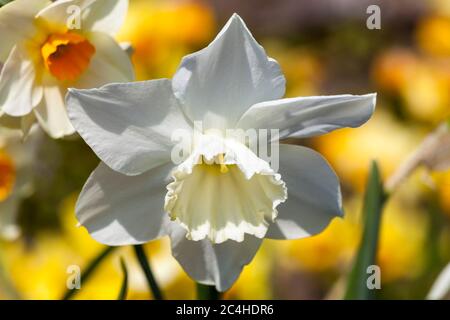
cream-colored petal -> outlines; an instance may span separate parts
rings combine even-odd
[[[97,0],[59,0],[53,2],[49,5],[37,13],[36,17],[42,19],[54,27],[61,28],[66,28],[73,20],[73,14],[77,14],[71,9],[77,7],[80,9],[81,17],[81,29],[83,29],[83,15],[88,10],[87,8]]]
[[[59,27],[76,26],[74,16],[77,12],[71,8],[80,8],[79,28],[84,31],[96,31],[114,35],[124,23],[128,7],[128,0],[59,0],[54,2],[49,6],[40,11],[37,16],[44,19],[51,24]]]
[[[17,45],[11,51],[9,56],[0,73],[0,112],[13,116],[22,116],[30,113],[33,108],[42,100],[42,87],[36,84],[36,73],[34,63],[27,54],[23,47]]]
[[[174,182],[168,185],[168,192],[166,196],[165,209],[173,219],[180,223],[187,232],[187,237],[195,241],[208,239],[215,243],[221,243],[230,239],[239,242],[244,241],[245,234],[252,235],[262,239],[265,235],[269,225],[277,216],[277,206],[286,200],[287,192],[285,185],[280,176],[273,171],[270,166],[247,149],[239,149],[234,142],[224,141],[222,150],[217,149],[218,145],[208,144],[198,146],[192,156],[174,170],[173,174]],[[210,153],[211,149],[216,150],[216,154]]]
[[[36,27],[34,23],[34,18],[38,12],[51,3],[49,0],[15,0],[0,8],[0,26],[1,34],[0,57],[0,62],[5,62],[10,52],[14,46],[24,40],[33,37],[36,32]]]
[[[128,82],[132,81],[134,78],[134,73],[132,64],[128,55],[113,38],[106,34],[96,32],[88,34],[88,39],[95,48],[96,51],[92,59],[88,68],[80,78],[73,86],[74,87],[80,89],[87,89],[99,87],[109,83]]]
[[[51,137],[56,139],[73,134],[75,131],[68,117],[65,102],[65,97],[66,89],[62,88],[53,80],[47,80],[45,83],[44,92],[44,96],[40,104],[34,109],[34,113],[40,125]]]
[[[83,14],[82,28],[87,30],[106,33],[114,36],[119,30],[125,21],[128,8],[128,0],[98,0],[88,7],[85,14]]]

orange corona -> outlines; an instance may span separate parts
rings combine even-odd
[[[84,37],[75,33],[68,32],[64,34],[54,34],[49,36],[44,44],[41,48],[41,53],[46,67],[52,75],[61,81],[73,81],[80,77],[80,76],[88,67],[91,59],[95,52],[95,47]]]

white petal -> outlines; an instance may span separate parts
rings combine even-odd
[[[448,294],[450,293],[450,264],[448,264],[440,274],[435,282],[432,287],[427,297],[427,299],[433,300],[437,300],[442,299]]]
[[[34,18],[39,11],[51,3],[49,0],[15,0],[7,4],[0,9],[0,26],[1,34],[0,57],[0,62],[5,62],[12,48],[18,43],[35,35],[36,29]]]
[[[73,86],[73,87],[86,89],[99,87],[108,83],[127,82],[134,80],[134,73],[131,61],[128,55],[113,38],[106,34],[96,32],[88,34],[88,39],[96,49],[96,51],[90,62],[88,69],[84,72],[80,78]]]
[[[60,87],[56,80],[53,80],[50,76],[46,76],[44,82],[44,96],[40,104],[34,109],[34,113],[40,125],[51,137],[56,139],[65,136],[73,134],[75,131],[68,117],[64,98],[66,93],[66,89]]]
[[[292,98],[263,102],[252,106],[243,116],[239,121],[238,127],[245,129],[253,128],[256,129],[280,129],[280,139],[289,137],[304,138],[324,134],[339,128],[348,127],[357,127],[363,124],[370,118],[374,111],[376,100],[376,94],[361,95],[363,96],[351,95],[325,96]]]
[[[69,89],[67,100],[70,119],[79,133],[99,157],[103,161],[113,169],[122,173],[130,175],[138,174],[169,161],[174,143],[171,139],[172,132],[177,129],[191,130],[182,113],[177,101],[172,92],[170,81],[166,79],[122,84],[111,84],[98,89],[83,90]]]
[[[54,24],[62,26],[67,26],[73,24],[72,16],[77,13],[71,9],[75,6],[79,8],[81,14],[80,29],[86,31],[95,31],[102,32],[113,35],[117,32],[124,22],[126,17],[128,6],[128,0],[60,0],[54,2],[49,6],[45,8],[38,13],[38,16]]]
[[[264,50],[255,40],[240,17],[234,14],[213,42],[206,48],[196,53],[184,57],[180,66],[173,79],[174,92],[184,104],[187,114],[194,120],[204,120],[204,128],[233,128],[236,123],[245,111],[252,105],[259,102],[280,98],[284,95],[285,87],[285,80],[277,62],[272,59],[268,58]]]
[[[106,33],[112,35],[116,34],[124,23],[128,8],[128,0],[98,0],[88,7],[87,13],[83,15],[82,27],[83,29]]]
[[[42,87],[37,85],[35,80],[36,74],[33,61],[26,55],[25,49],[21,46],[15,46],[11,51],[9,56],[0,73],[0,109],[5,113],[12,116],[22,116],[27,114],[42,100]]]
[[[48,6],[43,9],[37,13],[36,17],[41,18],[53,25],[60,27],[66,27],[73,22],[73,16],[77,12],[71,9],[76,7],[80,9],[82,21],[81,22],[81,29],[83,29],[83,16],[87,11],[89,6],[93,4],[97,0],[57,0],[59,1],[54,1]]]
[[[118,173],[101,163],[91,175],[83,188],[76,205],[76,214],[80,224],[86,227],[93,238],[106,245],[125,245],[143,243],[166,235],[166,228],[170,221],[168,215],[163,211],[164,199],[166,191],[165,187],[167,183],[172,165],[168,164],[157,167],[141,175],[135,176],[128,176]]]
[[[288,199],[278,207],[278,216],[274,223],[270,226],[266,237],[277,239],[295,239],[310,236],[321,232],[331,221],[334,217],[342,215],[341,193],[338,178],[324,158],[319,154],[311,149],[299,146],[280,144],[280,173],[287,186],[288,192]]]
[[[215,285],[218,291],[227,291],[237,279],[242,271],[243,267],[251,262],[263,240],[248,235],[243,242],[227,241],[221,244],[213,244],[208,240],[194,241],[186,239],[185,231],[179,227],[174,227],[170,235],[172,246],[172,254],[177,260],[188,274],[192,278],[197,282],[208,285]]]

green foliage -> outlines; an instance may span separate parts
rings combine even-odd
[[[121,287],[121,289],[118,296],[118,300],[126,300],[126,298],[128,290],[128,271],[124,260],[121,256],[120,261],[120,263],[123,274],[123,279]]]
[[[368,276],[367,271],[368,266],[375,264],[377,251],[382,212],[386,200],[386,196],[384,192],[377,163],[373,161],[368,182],[366,188],[363,211],[364,223],[364,229],[362,238],[356,258],[348,279],[348,284],[345,299],[355,300],[356,299],[360,300],[373,299],[375,290],[368,289],[367,280]]]

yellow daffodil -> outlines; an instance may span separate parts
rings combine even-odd
[[[424,266],[424,257],[423,252],[425,244],[425,237],[427,228],[426,219],[422,214],[404,204],[404,200],[397,197],[389,203],[384,212],[380,234],[380,240],[377,255],[377,263],[380,267],[382,283],[386,283],[402,279],[410,279],[419,275]],[[361,209],[360,201],[352,200],[346,208],[347,212],[345,219],[332,221],[329,228],[319,235],[306,239],[300,239],[288,244],[284,253],[289,257],[293,257],[301,269],[311,272],[327,272],[344,273],[350,266],[359,244],[361,233],[361,218],[359,213]]]
[[[364,126],[355,130],[350,130],[346,129],[318,138],[317,143],[318,149],[327,156],[343,180],[359,191],[364,190],[369,164],[372,159],[378,159],[384,179],[389,176],[397,169],[400,164],[416,147],[420,140],[421,135],[417,132],[408,128],[397,121],[387,112],[379,108],[375,114],[372,120]]]
[[[136,0],[131,2],[125,23],[117,35],[118,40],[129,41],[133,48],[133,62],[138,80],[145,80],[149,78],[171,76],[176,69],[179,61],[192,48],[197,48],[207,42],[213,37],[215,29],[215,19],[212,11],[204,2],[145,0]]]

